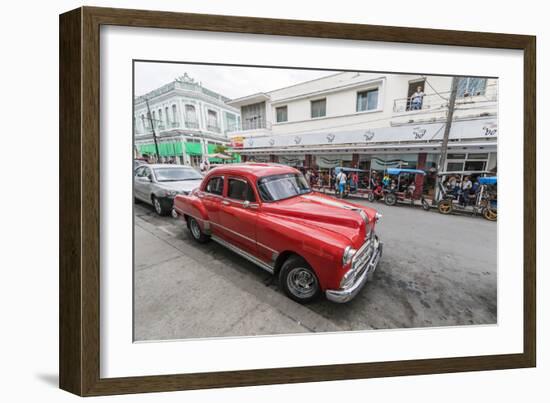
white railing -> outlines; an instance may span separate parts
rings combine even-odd
[[[451,91],[434,94],[428,94],[423,96],[421,104],[414,104],[410,98],[400,98],[394,100],[393,111],[395,113],[399,113],[435,110],[447,108]],[[464,94],[460,96],[457,96],[456,101],[457,106],[464,104],[480,104],[498,101],[498,89],[496,84],[488,85],[482,92],[471,94]]]

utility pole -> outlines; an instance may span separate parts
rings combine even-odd
[[[150,123],[153,135],[153,140],[154,140],[157,162],[160,162],[160,158],[159,151],[154,124],[148,100],[146,97],[145,102],[146,100],[147,112],[148,118]]]
[[[438,161],[436,181],[436,187],[435,191],[437,196],[439,193],[439,188],[440,178],[439,174],[444,168],[446,163],[446,159],[449,137],[451,129],[453,117],[455,109],[455,105],[457,93],[458,83],[459,78],[457,76],[453,76],[451,86],[451,91],[449,101],[447,116],[443,138],[443,141],[441,146],[440,155]],[[433,201],[435,204],[436,197]]]

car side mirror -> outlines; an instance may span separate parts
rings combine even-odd
[[[147,177],[147,178],[151,183],[153,181],[153,177],[152,174],[149,174]]]
[[[250,201],[246,200],[243,202],[243,208],[249,208],[250,206]]]

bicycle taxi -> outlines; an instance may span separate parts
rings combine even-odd
[[[442,214],[459,213],[469,213],[473,215],[480,215],[490,221],[497,221],[497,176],[488,176],[491,172],[486,172],[480,173],[478,178],[473,180],[473,187],[466,192],[458,186],[454,186],[445,185],[445,178],[452,177],[455,173],[444,172],[437,174],[440,178],[438,187],[439,193],[437,204],[438,211]]]
[[[416,191],[416,185],[418,181],[418,176],[422,177],[422,182],[424,181],[425,171],[419,169],[397,168],[387,168],[386,173],[390,179],[390,183],[386,188],[386,193],[384,197],[384,202],[388,205],[392,206],[398,203],[406,203],[412,206],[419,205],[426,211],[430,209],[430,205],[422,193]]]

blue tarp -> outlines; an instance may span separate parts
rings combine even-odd
[[[497,177],[495,176],[491,176],[493,177],[480,177],[478,180],[481,185],[493,185],[497,184]]]
[[[368,171],[360,169],[343,167],[335,167],[334,169],[336,174],[337,174],[342,170],[344,170],[346,172],[368,172]]]
[[[395,168],[388,168],[387,171],[388,174],[393,175],[398,175],[402,173],[408,173],[425,175],[425,172],[421,170],[415,169]]]

